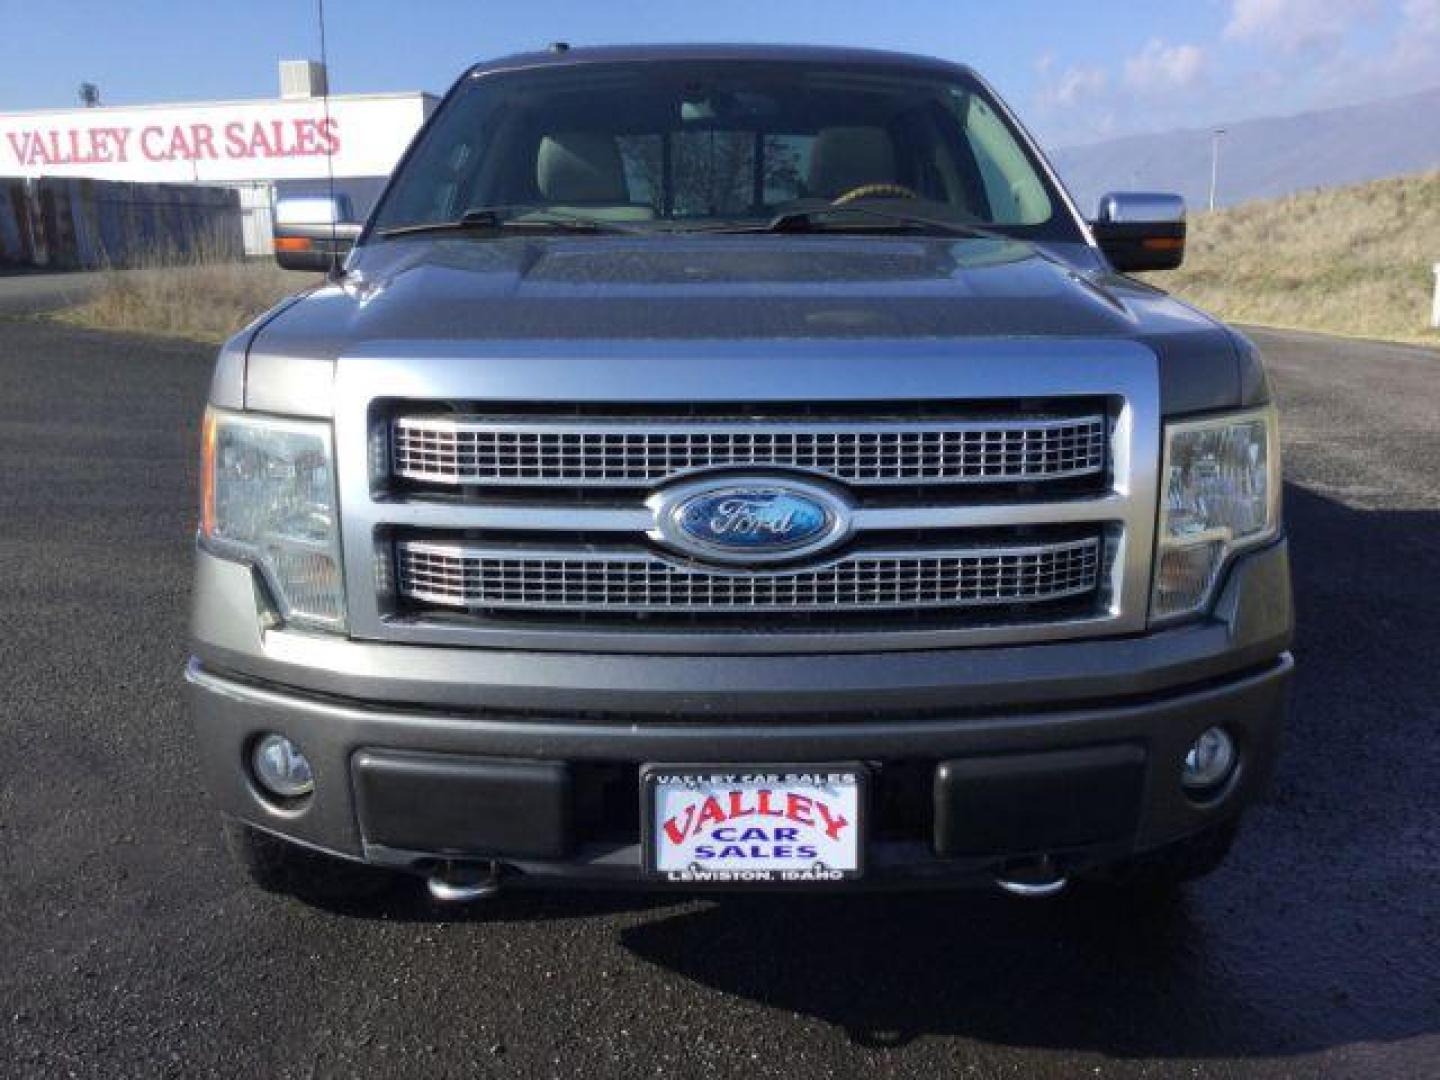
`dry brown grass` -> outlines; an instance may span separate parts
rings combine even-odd
[[[1440,260],[1440,172],[1294,195],[1193,217],[1186,266],[1176,272],[1150,276],[1153,283],[1227,320],[1375,338],[1440,344],[1440,333],[1428,328],[1435,282],[1432,266]]]
[[[108,271],[92,299],[59,314],[59,318],[91,328],[184,337],[217,344],[286,296],[313,286],[320,279],[282,269],[270,260],[242,262],[197,258],[179,263],[157,258],[149,265]]]

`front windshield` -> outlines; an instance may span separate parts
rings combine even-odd
[[[1079,241],[1077,226],[1031,155],[978,83],[962,76],[911,75],[893,68],[844,68],[809,62],[664,62],[585,64],[471,76],[451,95],[398,175],[376,212],[375,231],[457,221],[468,212],[499,209],[512,220],[583,219],[643,230],[711,229],[841,204],[872,206],[1001,231],[1028,239]],[[835,228],[876,229],[876,219],[859,214],[826,216]]]

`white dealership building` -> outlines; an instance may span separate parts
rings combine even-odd
[[[240,191],[246,250],[256,254],[270,251],[271,211],[277,194],[321,191],[333,172],[338,190],[351,196],[359,213],[367,212],[383,182],[438,99],[425,93],[326,95],[326,71],[313,61],[285,61],[280,64],[280,97],[272,99],[14,112],[0,112],[0,177],[88,177],[106,180],[221,185]]]

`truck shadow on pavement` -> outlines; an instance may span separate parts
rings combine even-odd
[[[1099,888],[1079,888],[1055,902],[1027,902],[987,893],[807,898],[742,897],[640,923],[623,931],[623,942],[636,956],[722,992],[836,1025],[865,1046],[898,1047],[932,1033],[1013,1046],[1090,1050],[1121,1057],[1222,1057],[1299,1054],[1352,1043],[1400,1040],[1440,1032],[1436,958],[1440,800],[1435,799],[1440,698],[1440,511],[1358,511],[1293,485],[1286,489],[1299,620],[1299,669],[1284,759],[1269,798],[1254,811],[1228,864],[1172,902],[1146,909]]]
[[[1215,876],[1160,904],[1146,905],[1098,886],[1080,886],[1055,901],[1023,901],[988,892],[788,897],[737,895],[693,903],[681,896],[614,893],[515,893],[469,909],[435,907],[415,893],[391,900],[387,916],[403,920],[503,922],[578,919],[632,913],[619,941],[634,957],[710,990],[834,1025],[863,1047],[898,1049],[932,1034],[1007,1046],[1092,1051],[1123,1058],[1287,1056],[1355,1043],[1397,1041],[1440,1032],[1435,896],[1440,894],[1435,838],[1440,832],[1434,777],[1440,773],[1440,662],[1440,511],[1360,511],[1292,485],[1286,489],[1299,623],[1297,680],[1285,753],[1271,794],[1253,809],[1232,857]]]

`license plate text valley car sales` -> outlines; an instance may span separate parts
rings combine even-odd
[[[655,870],[673,880],[830,880],[858,870],[860,846],[860,784],[857,772],[757,773],[715,774],[667,771],[650,773]]]

